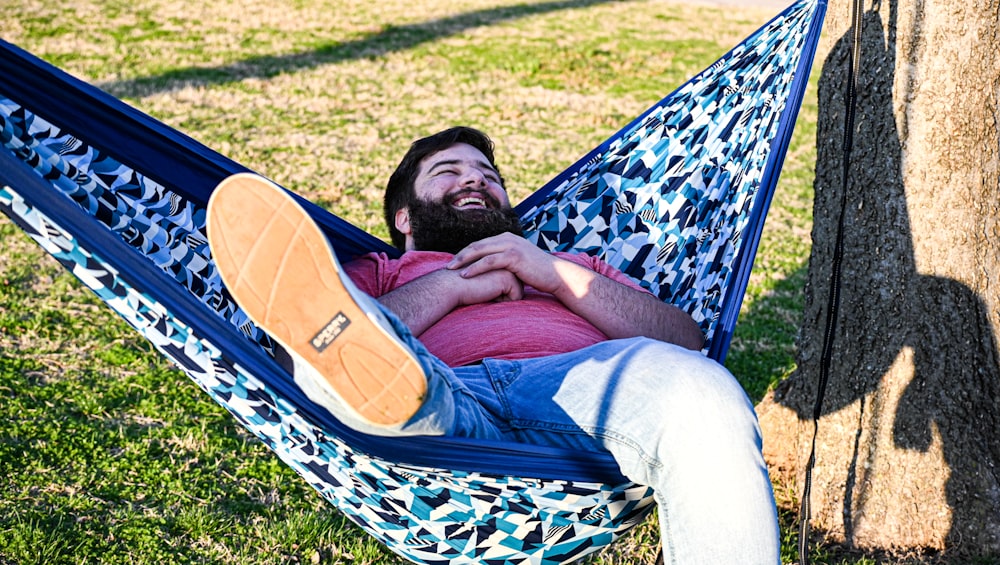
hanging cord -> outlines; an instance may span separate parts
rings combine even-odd
[[[807,463],[800,512],[799,553],[799,564],[809,565],[809,539],[810,533],[812,473],[816,458],[816,443],[823,402],[829,378],[840,301],[844,230],[850,161],[855,125],[856,96],[861,52],[861,36],[863,5],[863,0],[853,0],[852,21],[852,47],[848,78],[848,85],[845,103],[846,114],[843,141],[843,163],[840,211],[833,258],[830,289],[822,354],[820,361],[820,374],[816,399],[813,412],[813,432],[810,455]]]

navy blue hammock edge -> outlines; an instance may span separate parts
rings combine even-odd
[[[214,186],[225,177],[248,169],[105,93],[0,40],[0,207],[6,214],[345,515],[404,558],[420,563],[568,563],[601,549],[644,518],[654,505],[650,488],[626,481],[610,456],[522,444],[459,438],[408,438],[404,441],[363,435],[346,428],[308,400],[272,358],[272,341],[249,321],[224,290],[209,253],[204,231],[205,207]],[[583,252],[600,256],[654,293],[690,313],[709,337],[704,353],[721,362],[725,358],[767,212],[808,79],[826,8],[826,0],[803,0],[790,7],[517,206],[530,239],[544,249]],[[344,259],[372,251],[396,252],[380,240],[299,197]]]

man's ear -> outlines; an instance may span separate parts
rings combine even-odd
[[[394,225],[398,231],[408,238],[411,235],[412,231],[410,224],[410,220],[408,207],[403,207],[396,211],[394,219]]]

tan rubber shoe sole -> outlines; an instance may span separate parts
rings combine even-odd
[[[370,297],[352,298],[352,292],[361,293],[348,281],[342,281],[340,267],[324,235],[305,211],[284,190],[258,175],[244,173],[225,178],[214,191],[208,206],[208,238],[213,257],[223,281],[236,301],[253,321],[287,349],[311,366],[326,381],[323,387],[366,422],[379,427],[394,427],[405,423],[419,408],[426,391],[426,377],[409,349],[361,307]]]

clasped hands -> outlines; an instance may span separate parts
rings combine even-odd
[[[580,266],[555,256],[541,249],[522,237],[507,232],[472,243],[459,252],[445,268],[456,275],[452,280],[459,304],[468,305],[491,301],[521,300],[524,296],[524,285],[530,286],[538,291],[551,294],[560,299],[570,293],[585,292],[589,271]]]

